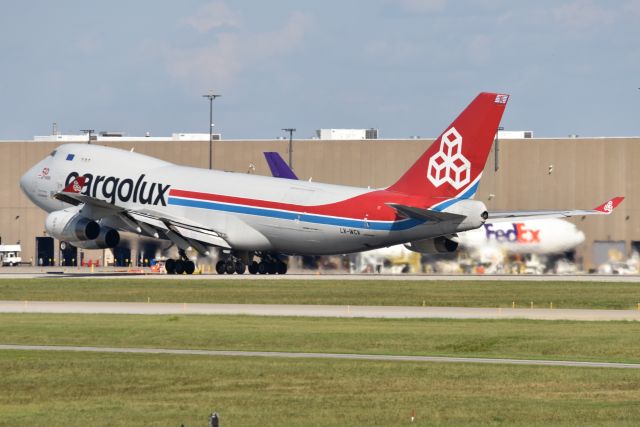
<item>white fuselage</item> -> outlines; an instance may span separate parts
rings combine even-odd
[[[478,221],[458,223],[434,222],[398,217],[386,203],[420,202],[427,209],[434,201],[418,200],[413,196],[382,190],[374,190],[195,168],[177,165],[133,152],[93,145],[69,144],[62,146],[25,173],[20,183],[24,192],[36,205],[49,212],[69,208],[67,204],[52,198],[78,176],[88,177],[82,193],[132,211],[146,212],[199,225],[217,231],[234,250],[274,251],[292,254],[338,254],[365,250],[468,230],[482,225]],[[453,203],[442,211],[457,213],[463,204]],[[92,218],[105,221],[104,217]]]

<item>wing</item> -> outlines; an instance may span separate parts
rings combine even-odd
[[[205,245],[210,245],[229,249],[230,245],[225,239],[223,234],[203,225],[184,218],[177,218],[169,216],[164,213],[148,209],[128,209],[81,193],[86,180],[83,176],[77,178],[60,192],[56,193],[53,197],[64,202],[74,205],[85,204],[94,219],[107,218],[113,218],[123,224],[128,231],[134,231],[138,233],[144,233],[155,238],[166,237],[182,249],[186,250],[192,248],[207,256],[209,252]]]
[[[514,219],[525,220],[532,219],[555,218],[562,218],[575,216],[594,215],[609,215],[624,199],[624,197],[616,197],[609,200],[595,208],[590,210],[550,210],[528,211],[499,211],[489,212],[486,223],[492,223],[510,221]]]

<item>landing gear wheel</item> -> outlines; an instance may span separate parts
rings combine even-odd
[[[246,265],[241,261],[236,261],[235,264],[235,270],[236,274],[244,274],[246,269]]]
[[[264,261],[262,261],[258,264],[258,268],[257,272],[262,275],[267,274],[269,269],[269,264]]]
[[[235,266],[233,262],[234,261],[229,260],[225,262],[225,272],[230,275],[234,274],[235,270]]]
[[[269,262],[267,265],[267,273],[271,275],[276,274],[277,270],[277,263],[275,262]]]
[[[165,267],[166,273],[171,275],[174,274],[175,274],[176,262],[175,260],[171,259],[167,259],[167,260],[165,263]]]
[[[225,262],[222,260],[221,260],[216,263],[216,272],[219,274],[224,274],[225,272]]]
[[[250,274],[254,274],[258,273],[258,263],[255,261],[253,261],[249,264],[248,269],[248,270]]]
[[[193,274],[195,270],[195,266],[194,262],[189,260],[190,261],[187,261],[183,262],[184,266],[184,272],[189,275]]]
[[[276,263],[276,272],[277,274],[282,275],[286,274],[287,270],[287,264],[281,261],[280,261]]]
[[[185,272],[185,262],[184,262],[181,260],[177,260],[175,266],[175,272],[176,274],[181,275]]]

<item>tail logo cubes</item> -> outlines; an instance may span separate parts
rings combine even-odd
[[[605,212],[611,213],[613,210],[613,201],[609,200],[605,205],[604,208],[603,208]]]
[[[445,183],[449,183],[457,190],[470,182],[471,175],[470,170],[470,162],[462,153],[462,137],[458,131],[453,126],[442,135],[439,151],[430,158],[428,167],[427,178],[436,188]]]

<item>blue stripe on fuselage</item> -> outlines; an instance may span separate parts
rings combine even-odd
[[[476,192],[480,181],[478,180],[475,184],[471,186],[462,194],[458,197],[447,200],[431,208],[433,210],[438,211],[442,211],[448,207],[456,203],[461,200],[470,199]]]
[[[168,204],[173,205],[206,209],[244,214],[289,220],[298,220],[304,222],[337,226],[365,229],[374,230],[380,230],[397,231],[406,230],[424,223],[424,221],[415,219],[405,219],[398,221],[387,222],[369,221],[332,217],[305,213],[301,213],[240,205],[226,204],[207,201],[169,197]]]

